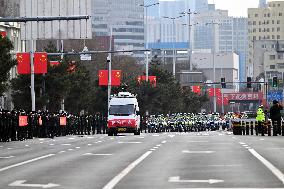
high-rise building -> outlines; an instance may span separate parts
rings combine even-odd
[[[259,0],[259,8],[263,8],[266,7],[266,0]]]
[[[97,36],[110,36],[110,30],[112,27],[112,34],[114,38],[114,43],[115,49],[120,50],[138,50],[144,48],[144,8],[138,4],[144,4],[144,0],[93,0],[93,7],[92,24],[93,34]],[[142,52],[133,54],[134,57],[138,57],[142,58],[145,54]]]
[[[254,56],[258,56],[254,50],[254,46],[256,41],[263,41],[263,48],[266,48],[266,41],[272,40],[276,42],[284,39],[284,1],[270,1],[267,6],[268,7],[252,8],[248,9],[248,27],[249,45],[249,49],[247,65],[247,74],[256,78],[259,76],[258,67],[261,66],[259,62],[254,62]],[[273,67],[276,73],[277,69],[283,66],[283,65],[278,64]],[[267,72],[267,70],[265,69],[261,71]],[[273,58],[273,56],[270,57]]]
[[[247,45],[247,18],[240,18],[228,17],[228,10],[215,10],[215,6],[209,5],[210,9],[206,12],[202,12],[197,15],[193,18],[193,25],[192,33],[193,49],[197,50],[202,49],[215,49],[216,52],[234,52],[238,54],[240,58],[239,75],[239,79],[244,82],[245,78],[245,69]]]
[[[0,17],[19,17],[20,15],[19,16],[20,10],[20,0],[0,0]]]
[[[198,12],[204,12],[208,11],[208,0],[195,0],[195,10]]]

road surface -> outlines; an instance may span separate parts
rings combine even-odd
[[[129,134],[111,137],[104,135],[59,137],[54,139],[37,139],[5,143],[0,143],[0,189],[48,188],[65,189],[109,189],[113,188],[120,189],[143,189],[207,188],[284,188],[284,137],[235,136],[228,132],[215,132],[183,133],[142,133],[139,137]]]

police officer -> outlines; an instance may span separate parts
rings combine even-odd
[[[280,103],[276,100],[274,100],[273,103],[273,105],[270,109],[270,117],[272,121],[273,129],[273,136],[277,136],[277,134],[281,134],[281,115],[280,111],[283,110],[283,106],[279,104]]]
[[[263,137],[264,135],[264,130],[263,126],[265,119],[265,114],[263,109],[263,105],[260,105],[257,111],[256,122],[257,120],[256,134],[257,136],[260,132]]]

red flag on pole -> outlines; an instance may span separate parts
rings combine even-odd
[[[112,70],[111,83],[112,86],[120,86],[121,82],[121,70]]]
[[[50,67],[55,67],[61,64],[60,63],[59,61],[50,61],[49,63]]]
[[[148,78],[150,82],[153,87],[156,87],[157,82],[156,81],[156,76],[148,76]]]
[[[46,74],[47,72],[47,53],[43,52],[38,52],[34,53],[34,73],[37,74]]]
[[[30,53],[17,53],[17,60],[18,64],[17,68],[18,74],[29,74],[31,73],[30,62]]]
[[[98,74],[99,80],[99,86],[107,86],[108,84],[108,70],[99,70],[99,76]]]
[[[7,32],[5,31],[0,31],[0,36],[3,38],[7,37]]]
[[[200,95],[201,93],[201,87],[199,86],[192,86],[192,91],[195,93]]]

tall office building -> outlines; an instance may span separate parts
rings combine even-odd
[[[196,11],[202,13],[200,12],[204,12],[208,11],[208,0],[195,0],[195,9]]]
[[[148,13],[148,17],[153,18],[158,18],[159,16],[159,5],[157,5],[149,7],[147,11]],[[159,0],[144,0],[144,5],[149,5],[157,3],[159,3]]]
[[[263,8],[266,7],[266,0],[259,0],[259,8]]]
[[[140,4],[144,4],[144,0],[93,0],[93,7],[92,24],[93,34],[97,36],[110,36],[110,28],[112,28],[112,32],[114,39],[114,43],[115,49],[120,50],[138,50],[144,48],[144,8],[138,5]],[[141,58],[144,56],[143,52],[139,53],[136,53],[132,56]]]
[[[0,0],[0,17],[17,17],[19,16],[20,8],[20,0]]]
[[[275,65],[271,65],[271,67],[267,68],[263,65],[261,65],[260,61],[255,59],[256,56],[260,56],[254,50],[254,46],[256,42],[261,41],[264,49],[268,48],[267,47],[266,41],[271,40],[275,42],[274,46],[277,41],[284,40],[284,1],[270,1],[267,6],[268,7],[252,8],[248,9],[248,21],[249,49],[247,67],[247,74],[254,77],[254,78],[258,77],[261,72],[277,72],[280,68],[283,72],[284,63]],[[268,59],[274,59],[279,57],[273,55]],[[258,69],[262,67],[262,70]]]
[[[203,49],[215,49],[216,52],[234,52],[238,54],[240,58],[239,75],[239,79],[244,82],[245,78],[245,71],[247,44],[247,18],[240,18],[228,17],[228,10],[215,10],[215,5],[209,5],[209,10],[206,12],[202,12],[194,17],[192,23],[199,23],[196,25],[194,25],[192,31],[193,35],[192,35],[194,43],[192,48],[196,50]]]

